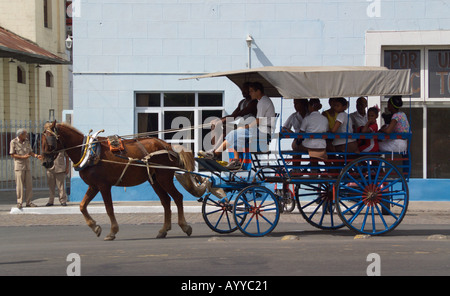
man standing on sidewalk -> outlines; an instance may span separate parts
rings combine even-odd
[[[49,200],[46,206],[53,206],[54,202],[55,192],[55,185],[58,189],[60,203],[63,207],[67,205],[67,195],[64,187],[66,175],[69,173],[70,164],[69,159],[65,152],[60,152],[56,158],[53,167],[47,169],[47,182],[49,187],[50,195]]]
[[[63,207],[67,205],[67,195],[64,188],[66,175],[69,173],[70,165],[70,160],[65,152],[59,152],[54,162],[53,167],[47,169],[47,183],[49,188],[50,194],[48,202],[45,206],[53,206],[54,202],[55,192],[55,186],[58,190],[60,203]],[[52,122],[46,122],[44,126],[44,131],[50,128]]]
[[[32,181],[30,161],[29,158],[30,156],[41,159],[41,156],[34,153],[32,150],[30,143],[28,139],[28,132],[24,129],[19,129],[16,133],[17,137],[13,139],[10,143],[10,149],[9,154],[13,157],[14,161],[15,178],[16,184],[17,206],[20,210],[22,208],[22,204],[24,195],[24,190],[25,188],[25,199],[27,207],[36,207],[36,205],[31,202],[33,192],[32,191]]]

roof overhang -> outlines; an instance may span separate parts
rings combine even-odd
[[[274,66],[223,72],[219,72],[198,76],[183,78],[184,79],[198,79],[216,77],[226,77],[240,87],[246,82],[258,82],[263,83],[265,94],[272,97],[281,97],[289,99],[302,98],[358,97],[365,96],[411,95],[410,76],[410,70],[391,70],[384,67],[351,66],[289,67],[280,67]]]
[[[36,44],[17,35],[1,27],[0,28],[0,58],[10,58],[14,59],[31,64],[70,64],[70,62],[40,47]]]

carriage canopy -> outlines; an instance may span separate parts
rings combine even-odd
[[[271,97],[282,97],[288,99],[315,98],[346,97],[373,96],[411,95],[410,76],[410,70],[393,70],[382,67],[354,66],[329,66],[307,67],[272,66],[257,68],[214,73],[182,79],[196,79],[216,77],[227,77],[240,88],[247,81],[263,83],[265,94]]]

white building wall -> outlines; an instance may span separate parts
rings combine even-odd
[[[241,98],[240,90],[226,78],[182,81],[178,79],[189,75],[244,68],[248,66],[248,51],[245,39],[249,33],[254,39],[251,51],[251,67],[278,66],[366,65],[366,53],[372,53],[373,49],[367,48],[366,33],[370,31],[411,31],[450,30],[449,1],[401,0],[277,0],[225,0],[221,1],[199,0],[81,0],[78,15],[74,17],[73,45],[74,63],[74,125],[82,131],[105,129],[105,134],[127,135],[134,133],[134,91],[198,91],[205,90],[224,91],[225,110],[230,113]],[[284,112],[288,113],[293,107],[289,105]]]
[[[227,109],[231,109],[239,96],[234,87],[225,81],[217,82],[210,81],[193,83],[177,80],[191,74],[246,68],[248,59],[245,38],[250,33],[254,39],[251,57],[251,67],[278,65],[365,65],[365,35],[366,31],[438,30],[450,28],[450,20],[447,14],[449,6],[446,1],[401,0],[395,1],[382,0],[302,1],[201,1],[195,0],[161,1],[149,0],[133,1],[81,0],[79,17],[74,17],[74,96],[75,124],[83,130],[103,128],[112,133],[132,132],[133,90],[182,90],[221,89],[225,90]],[[110,108],[103,108],[106,101]]]

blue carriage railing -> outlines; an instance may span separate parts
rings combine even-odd
[[[263,178],[269,182],[278,182],[287,181],[291,183],[326,182],[334,182],[343,168],[354,159],[364,156],[383,157],[394,162],[397,167],[401,170],[406,180],[409,180],[411,169],[410,149],[411,133],[393,133],[389,134],[383,133],[279,133],[279,150],[272,153],[272,157],[266,156],[267,160],[262,160],[261,155],[269,155],[269,153],[251,153],[253,169],[257,171]],[[303,139],[310,138],[331,140],[336,138],[347,139],[374,139],[378,140],[397,139],[404,139],[408,141],[408,151],[388,152],[384,151],[352,153],[346,152],[327,152],[329,160],[319,160],[319,164],[315,166],[310,164],[310,158],[307,152],[298,152],[290,150],[281,150],[282,145],[280,141],[295,138]]]
[[[209,171],[214,173],[217,177],[213,180],[214,186],[225,188],[241,187],[251,183],[260,182],[267,182],[272,183],[277,182],[300,183],[335,182],[339,175],[341,170],[354,159],[365,156],[383,157],[394,162],[408,182],[411,171],[410,144],[412,133],[393,133],[389,134],[383,133],[278,133],[278,150],[263,152],[252,152],[247,149],[239,152],[242,164],[242,169],[238,172],[229,170],[214,161],[205,160],[201,161],[203,166]],[[293,140],[295,138],[305,139],[310,138],[331,140],[336,138],[347,139],[375,139],[379,140],[396,139],[404,139],[408,141],[408,147],[407,151],[390,152],[362,152],[358,153],[340,152],[327,152],[329,160],[319,160],[318,165],[311,165],[309,156],[307,152],[298,152],[291,150],[281,150],[281,141]],[[229,151],[229,157],[233,159],[233,154]]]

